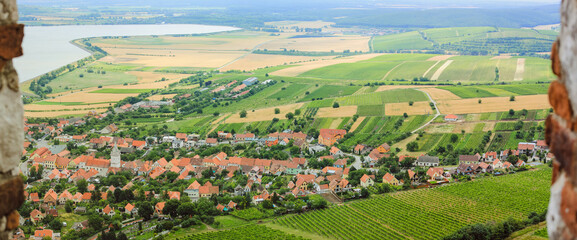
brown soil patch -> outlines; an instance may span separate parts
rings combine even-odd
[[[392,116],[402,116],[405,112],[409,115],[418,115],[435,114],[436,112],[435,111],[431,109],[428,102],[414,102],[413,106],[408,106],[410,105],[406,102],[402,102],[404,103],[389,103],[385,104],[385,115]]]
[[[438,55],[440,56],[435,56],[428,59],[426,60],[429,61],[443,61],[448,59],[456,55]]]
[[[328,52],[332,51],[339,52],[343,52],[344,50],[368,52],[370,50],[368,43],[371,37],[357,36],[338,36],[334,37],[303,38],[296,38],[280,39],[269,42],[259,46],[259,49],[265,49],[277,51],[280,51],[284,49],[291,50],[295,50],[309,52]]]
[[[453,132],[454,128],[455,128],[455,124],[448,124],[444,123],[442,124],[432,124],[427,127],[425,131],[428,133],[449,133]]]
[[[290,112],[294,112],[295,110],[302,107],[305,103],[296,103],[298,104],[293,104],[274,107],[259,109],[252,112],[252,110],[247,110],[247,118],[240,118],[240,115],[238,113],[232,114],[229,118],[224,121],[224,123],[239,123],[248,122],[265,121],[269,121],[275,118],[282,119],[286,119],[285,115]],[[280,112],[279,114],[274,114],[275,108],[279,108]]]
[[[365,119],[367,117],[359,117],[353,124],[351,127],[349,132],[354,132],[360,125]]]
[[[351,117],[357,113],[357,106],[341,106],[341,107],[334,109],[336,108],[329,107],[323,108],[319,108],[319,109],[316,116],[320,118],[324,118],[324,117],[328,118],[347,117]]]
[[[473,113],[496,112],[508,111],[510,109],[517,110],[528,109],[526,110],[541,109],[547,109],[551,107],[549,103],[547,95],[533,95],[529,96],[516,96],[516,101],[510,102],[508,97],[502,97],[482,98],[482,104],[478,104],[478,99],[444,100],[437,101],[437,105],[441,112],[449,114],[466,114]]]
[[[309,62],[322,59],[318,57],[298,56],[290,56],[267,54],[250,54],[220,69],[222,71],[234,70],[249,71],[255,70],[261,68],[277,66],[282,65],[295,64],[305,62]],[[327,59],[327,57],[324,58]]]
[[[424,89],[419,89],[421,90],[428,93],[434,100],[455,100],[462,99],[450,91],[448,91],[443,89],[433,88],[422,88]]]
[[[370,59],[384,54],[364,54],[362,55],[358,55],[346,57],[335,58],[331,59],[305,63],[300,64],[297,66],[280,70],[271,73],[269,74],[280,76],[296,77],[297,76],[308,71],[319,68],[341,63],[351,63]]]
[[[148,97],[149,100],[156,101],[160,101],[165,98],[167,99],[171,99],[175,97],[178,94],[168,94],[166,95],[155,95]]]
[[[484,132],[490,131],[494,131],[494,127],[495,129],[496,122],[485,122],[485,125],[483,129]]]

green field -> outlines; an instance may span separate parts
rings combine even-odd
[[[391,35],[379,36],[373,38],[373,51],[386,51],[409,50],[415,50],[432,49],[432,43],[425,40],[423,38],[418,32],[414,31],[410,32],[395,34]]]
[[[329,85],[325,85],[312,92],[308,95],[301,99],[301,101],[308,101],[313,99],[324,98],[329,98],[350,95],[357,91],[362,87],[358,86],[349,86]]]
[[[498,177],[490,177],[478,179],[470,182],[458,183],[436,188],[401,192],[393,194],[375,196],[368,200],[360,200],[347,205],[278,219],[275,223],[283,226],[297,229],[337,239],[439,239],[467,225],[477,223],[485,223],[491,221],[502,221],[509,217],[523,219],[531,212],[543,212],[547,208],[549,197],[549,188],[552,171],[548,168],[542,168],[535,171],[525,172]]]
[[[339,104],[344,105],[382,105],[388,103],[393,103],[408,102],[412,101],[416,102],[421,101],[427,101],[428,97],[423,92],[412,89],[394,89],[385,91],[371,93],[359,95],[348,96],[339,98],[336,100]]]
[[[234,228],[230,230],[206,232],[198,234],[189,235],[180,239],[189,240],[201,240],[224,239],[248,240],[259,239],[272,239],[291,240],[295,240],[306,239],[292,234],[288,234],[281,231],[272,229],[261,225],[249,225],[249,226]]]

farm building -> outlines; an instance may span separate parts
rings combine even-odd
[[[250,86],[256,84],[258,82],[258,78],[254,77],[250,77],[252,78],[249,78],[243,81],[242,83],[247,86]]]
[[[415,163],[415,165],[420,166],[439,166],[439,159],[440,158],[431,156],[425,155],[423,155],[419,157]]]
[[[451,114],[447,115],[444,118],[445,121],[456,121],[458,120],[458,116]]]

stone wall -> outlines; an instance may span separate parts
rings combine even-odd
[[[577,233],[577,179],[577,71],[577,0],[563,0],[561,6],[561,31],[557,41],[553,45],[551,54],[553,71],[558,78],[549,88],[549,100],[555,112],[546,120],[546,140],[551,150],[555,155],[556,159],[553,163],[553,170],[551,194],[547,217],[547,225],[550,239],[577,239]]]
[[[22,55],[22,51],[21,46],[23,34],[23,25],[17,24],[18,16],[16,0],[0,0],[0,240],[10,239],[12,236],[12,231],[18,227],[20,216],[16,210],[24,201],[24,194],[23,183],[16,170],[20,161],[23,148],[23,108],[19,86],[19,81],[17,73],[12,64],[12,59]]]

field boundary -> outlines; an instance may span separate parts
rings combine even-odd
[[[521,81],[523,80],[523,76],[525,71],[525,58],[519,58],[517,61],[517,65],[514,77],[514,81]]]
[[[422,76],[423,77],[425,77],[434,67],[438,65],[441,61],[438,61],[428,69]]]
[[[389,74],[397,68],[407,62],[405,61],[404,61],[400,63],[393,68],[388,71],[383,77],[381,80],[381,81],[385,81]]]

